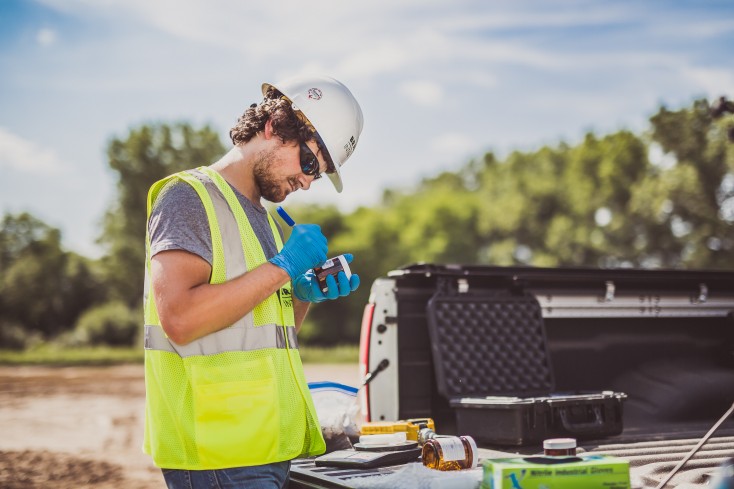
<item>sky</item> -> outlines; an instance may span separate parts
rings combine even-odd
[[[113,138],[125,138],[131,129],[147,123],[188,122],[198,127],[209,124],[227,145],[229,129],[248,105],[261,99],[260,85],[297,75],[322,74],[337,78],[348,86],[362,107],[365,123],[356,151],[343,168],[344,192],[338,195],[326,178],[289,197],[285,204],[330,203],[347,212],[361,205],[376,205],[386,188],[409,188],[442,171],[457,171],[470,160],[492,151],[501,157],[514,150],[531,151],[546,145],[579,142],[589,130],[601,135],[625,129],[641,133],[662,104],[672,109],[688,107],[696,98],[734,97],[734,2],[699,0],[596,0],[374,0],[359,3],[346,0],[283,1],[203,0],[0,0],[0,214],[28,212],[62,231],[64,247],[93,258],[104,253],[97,243],[104,213],[115,197],[116,174],[107,165],[106,147]],[[196,161],[190,167],[212,163]]]

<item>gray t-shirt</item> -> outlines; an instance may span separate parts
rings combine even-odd
[[[184,250],[200,256],[212,266],[213,256],[211,237],[206,211],[201,200],[195,190],[188,184],[179,180],[173,180],[162,189],[152,209],[149,224],[151,257],[162,251],[171,250]],[[245,213],[264,251],[266,259],[272,258],[277,252],[276,245],[268,219],[267,211],[262,207],[253,203],[230,185]],[[276,223],[282,239],[283,233],[277,222]]]

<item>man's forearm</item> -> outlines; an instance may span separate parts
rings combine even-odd
[[[191,286],[184,284],[190,277],[186,274],[185,265],[177,267],[171,262],[166,267],[164,261],[167,257],[156,257],[152,261],[153,284],[154,296],[161,323],[167,335],[176,343],[186,344],[213,332],[226,328],[247,314],[289,280],[287,273],[274,265],[266,263],[243,275],[220,284],[205,283],[206,275],[199,271]]]
[[[296,332],[299,332],[303,321],[308,311],[310,304],[309,302],[304,302],[296,299],[294,295],[293,299],[294,313]]]

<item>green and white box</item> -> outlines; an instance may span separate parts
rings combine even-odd
[[[481,489],[630,489],[629,461],[602,455],[581,455],[576,457],[525,457],[498,459],[488,459],[483,462],[483,478]]]

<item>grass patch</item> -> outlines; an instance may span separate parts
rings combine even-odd
[[[329,364],[334,363],[358,363],[359,359],[359,345],[343,345],[332,347],[323,347],[303,345],[299,345],[299,350],[303,363],[325,363]]]
[[[24,351],[0,350],[0,365],[40,365],[63,366],[99,366],[143,362],[144,353],[141,347],[114,348],[110,347],[90,347],[64,348],[49,344],[44,344]],[[300,346],[300,351],[303,363],[358,363],[359,349],[355,344],[333,347]]]
[[[0,365],[39,365],[62,366],[99,366],[132,363],[142,363],[144,354],[140,347],[127,347],[123,348],[115,347],[86,347],[64,348],[53,345],[44,344],[24,351],[0,350]]]

